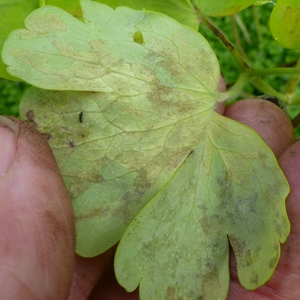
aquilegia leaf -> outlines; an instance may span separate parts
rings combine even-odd
[[[280,250],[279,243],[285,241],[289,231],[289,224],[285,209],[285,197],[290,189],[271,151],[254,131],[238,123],[225,118],[214,112],[215,103],[224,97],[217,92],[219,68],[216,58],[207,41],[197,32],[162,14],[120,7],[114,10],[105,5],[85,0],[81,4],[84,22],[79,21],[63,10],[48,6],[36,10],[25,20],[27,29],[17,30],[6,40],[2,55],[10,73],[36,86],[28,90],[23,98],[20,109],[22,116],[27,116],[48,139],[72,199],[76,217],[77,242],[76,251],[83,256],[94,256],[103,252],[122,238],[116,257],[116,271],[119,282],[130,291],[141,285],[141,299],[176,299],[181,297],[191,299],[225,299],[229,282],[228,255],[228,237],[237,257],[240,281],[247,288],[253,289],[264,283],[271,275],[278,261]]]

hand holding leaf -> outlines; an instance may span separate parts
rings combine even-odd
[[[81,3],[85,23],[77,20],[62,10],[47,6],[34,12],[26,21],[27,30],[20,30],[13,33],[4,46],[3,57],[12,75],[22,78],[41,88],[65,91],[50,91],[33,88],[24,96],[22,107],[23,115],[34,108],[35,121],[40,131],[46,133],[72,198],[77,220],[77,253],[86,256],[93,256],[106,250],[122,237],[116,258],[116,272],[120,283],[131,291],[140,284],[142,299],[174,299],[182,297],[211,299],[226,298],[229,282],[228,259],[228,237],[237,257],[240,281],[246,288],[254,289],[266,282],[276,266],[280,252],[280,242],[284,242],[289,232],[289,224],[285,209],[285,198],[289,190],[287,183],[272,153],[255,132],[214,112],[215,103],[224,97],[217,92],[219,69],[214,53],[201,35],[164,15],[143,11],[138,12],[125,8],[114,9],[86,0]],[[82,112],[84,116],[84,123],[78,119]]]

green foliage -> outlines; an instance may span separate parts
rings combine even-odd
[[[255,3],[257,1],[255,0],[236,0],[216,1],[198,0],[194,0],[195,6],[200,10],[201,14],[201,15],[208,16],[219,17],[229,15],[231,15],[238,12]]]
[[[270,20],[270,26],[272,34],[277,42],[281,45],[286,48],[295,49],[300,49],[300,21],[299,23],[300,15],[300,0],[278,0],[272,13]]]
[[[19,116],[19,101],[20,101],[25,89],[29,86],[25,83],[23,83],[1,79],[0,80],[0,115]]]
[[[1,19],[0,42],[0,52],[2,48],[4,43],[4,42],[8,36],[11,31],[18,28],[23,27],[23,22],[26,16],[31,12],[38,7],[38,0],[2,0],[0,3]],[[6,72],[6,68],[4,64],[0,58],[0,77],[8,79],[16,79]]]
[[[251,67],[259,69],[274,67],[292,66],[295,65],[300,55],[300,50],[294,51],[281,47],[272,37],[268,24],[271,13],[274,6],[271,4],[257,7],[251,7],[242,11],[234,17],[218,18],[214,19],[214,22],[218,28],[220,28],[241,53],[244,53],[244,57]],[[226,48],[210,30],[204,26],[200,26],[199,31],[209,42],[215,53],[218,59],[221,71],[230,87],[238,79],[240,72],[238,65],[230,53]],[[290,79],[290,75],[281,76],[275,75],[271,75],[264,78],[265,81],[280,92],[285,93],[286,85]],[[252,85],[247,85],[245,89],[246,93],[242,93],[241,97],[255,97],[263,94],[263,92]],[[300,89],[297,88],[296,94],[300,95]],[[237,24],[238,19],[244,27]]]
[[[82,17],[82,12],[79,0],[45,0],[45,5],[49,5],[59,7],[63,9],[75,17],[80,18]]]

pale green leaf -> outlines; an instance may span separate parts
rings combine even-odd
[[[203,127],[212,111],[211,105],[207,98],[191,91],[176,89],[167,91],[157,90],[157,95],[149,94],[131,97],[124,97],[117,94],[81,92],[65,92],[49,91],[32,88],[24,95],[19,112],[24,117],[29,116],[37,125],[38,130],[47,136],[73,202],[76,219],[77,242],[76,251],[83,256],[94,256],[105,251],[120,239],[126,228],[136,215],[162,188],[201,138]],[[78,117],[82,111],[82,124]]]
[[[44,88],[53,89],[100,91],[105,93],[50,92],[33,89],[26,94],[21,109],[24,116],[31,108],[39,119],[38,124],[41,131],[51,135],[51,145],[73,200],[77,222],[77,252],[84,256],[94,256],[104,251],[118,241],[131,220],[164,185],[201,138],[201,128],[214,108],[218,95],[216,90],[219,79],[219,67],[215,56],[205,39],[200,34],[164,15],[125,8],[112,9],[94,2],[83,1],[84,24],[58,8],[44,7],[31,14],[26,23],[29,29],[15,32],[6,43],[3,56],[9,65],[8,69],[33,84]],[[79,123],[79,113],[83,111],[83,123]]]
[[[141,11],[137,12],[126,8],[120,8],[115,11],[107,6],[88,1],[82,1],[85,23],[79,21],[64,11],[58,8],[46,6],[35,11],[27,18],[25,23],[28,30],[19,30],[12,33],[6,43],[2,53],[3,59],[8,66],[8,72],[19,77],[36,86],[47,89],[116,92],[123,95],[138,95],[142,93],[149,93],[158,86],[182,87],[208,94],[214,91],[219,75],[218,67],[213,68],[206,62],[211,55],[216,66],[216,60],[207,42],[191,29],[183,27],[172,19],[164,15]],[[136,43],[134,38],[137,31],[142,32],[144,44]],[[199,71],[201,64],[208,73]],[[184,67],[180,66],[181,60],[185,63]],[[177,44],[181,45],[180,51]]]
[[[275,40],[282,46],[286,48],[293,49],[299,49],[300,47],[300,0],[278,0],[272,12],[270,19],[270,26],[271,32]]]
[[[0,0],[1,21],[0,40],[0,52],[1,52],[4,42],[12,30],[23,27],[24,25],[24,20],[27,15],[35,9],[38,8],[38,0]],[[17,79],[6,72],[6,67],[0,57],[0,77],[8,79],[16,80]]]
[[[289,191],[287,183],[272,153],[254,131],[242,125],[214,113],[206,129],[207,133],[166,186],[142,211],[129,226],[120,242],[116,255],[115,268],[117,279],[128,291],[133,291],[140,285],[140,299],[221,299],[226,299],[229,286],[229,271],[228,264],[229,252],[228,237],[236,256],[238,267],[238,273],[241,284],[248,289],[254,289],[263,284],[269,279],[277,264],[280,254],[280,242],[284,242],[289,232],[289,225],[283,200]]]
[[[209,0],[194,0],[196,6],[200,10],[201,14],[202,15],[207,16],[218,17],[235,14],[236,13],[248,7],[256,2],[258,0],[228,0],[224,1],[224,0],[219,1]]]
[[[279,243],[284,241],[289,231],[289,225],[285,209],[285,198],[288,192],[288,185],[271,151],[251,129],[218,115],[214,111],[216,101],[223,97],[216,92],[219,79],[219,67],[214,54],[205,39],[195,31],[162,14],[120,7],[115,10],[95,2],[81,1],[84,23],[58,8],[46,6],[32,13],[26,20],[27,30],[20,30],[13,33],[4,45],[3,56],[9,71],[39,87],[61,91],[51,91],[31,87],[21,102],[21,113],[36,124],[38,130],[48,138],[72,199],[76,217],[77,245],[76,251],[82,256],[94,256],[108,249],[123,236],[116,257],[116,271],[120,283],[131,291],[141,284],[141,299],[200,299],[226,298],[229,283],[228,250],[228,236],[237,257],[240,281],[246,287],[252,289],[262,284],[271,276],[279,257]]]

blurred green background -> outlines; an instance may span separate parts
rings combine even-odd
[[[229,38],[252,67],[259,68],[285,66],[295,66],[300,55],[300,50],[290,50],[284,49],[275,42],[270,33],[268,22],[270,15],[274,5],[270,3],[262,6],[253,6],[233,16],[215,19],[212,20]],[[205,26],[201,25],[199,30],[207,39],[211,45],[217,56],[220,64],[221,71],[224,76],[229,87],[235,82],[239,75],[239,68],[229,52]],[[16,82],[0,79],[0,115],[7,115],[18,116],[18,106],[21,98],[28,85],[21,82]],[[291,76],[272,76],[264,78],[268,83],[278,91],[284,94]],[[251,97],[263,94],[250,84],[246,86],[245,91],[241,96],[244,97]],[[297,102],[292,105],[287,105],[287,110],[290,117],[293,118],[300,112],[300,106]],[[300,94],[299,85],[295,89],[296,96]]]
[[[20,116],[19,115],[19,103],[22,96],[25,90],[28,86],[28,85],[22,82],[18,82],[6,80],[0,78],[0,115]]]

